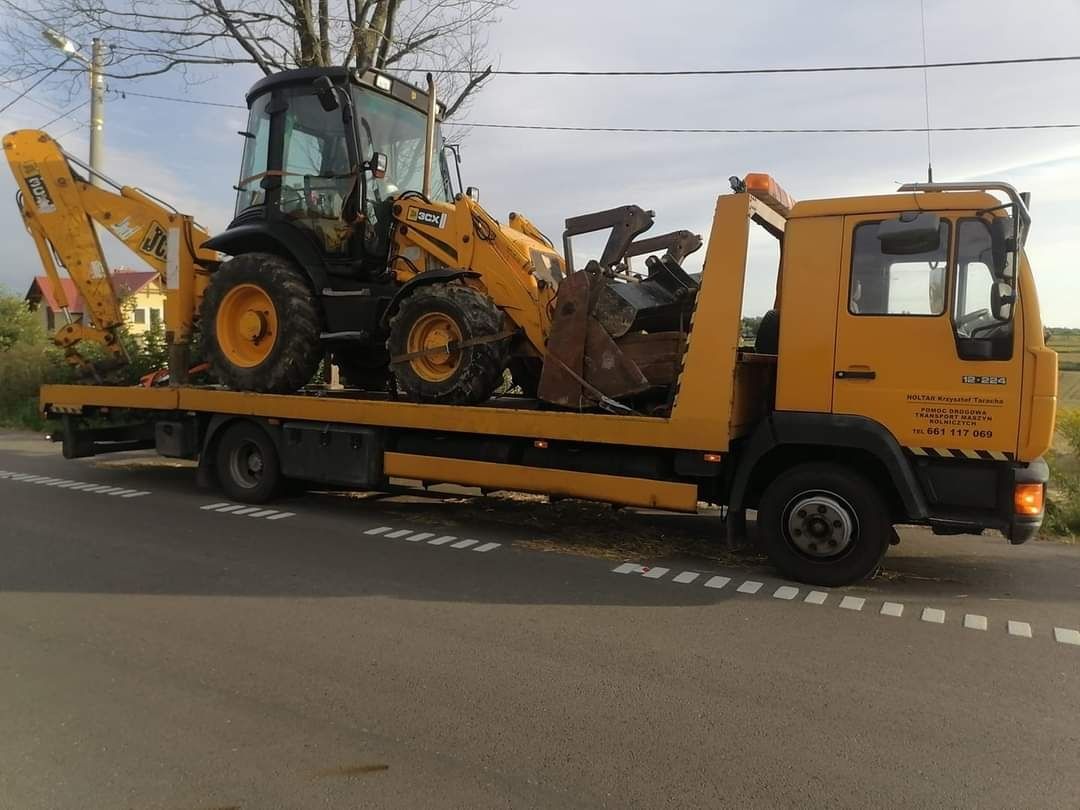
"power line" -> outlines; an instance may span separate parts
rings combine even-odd
[[[442,126],[569,132],[641,133],[702,134],[873,134],[890,133],[959,132],[1064,129],[1080,129],[1080,123],[1066,123],[938,127],[824,128],[676,128],[616,127],[537,125],[445,121]]]
[[[70,56],[62,62],[49,70],[36,81],[28,87],[16,95],[16,97],[0,108],[0,113],[4,112],[19,101],[25,97],[62,67],[70,58]]]
[[[974,60],[927,63],[905,63],[870,65],[712,69],[634,70],[564,70],[559,69],[517,70],[494,69],[490,75],[547,77],[554,76],[601,77],[633,76],[638,77],[706,76],[731,75],[794,74],[941,69],[966,67],[1071,62],[1080,61],[1080,55]],[[472,75],[478,72],[465,69],[416,68],[407,72],[424,72]]]
[[[1066,123],[933,127],[903,127],[879,128],[861,127],[839,128],[665,128],[514,124],[500,123],[444,121],[443,126],[564,132],[652,133],[691,134],[869,134],[892,133],[960,132],[1059,129],[1080,129],[1080,123]],[[126,95],[165,101],[215,107],[247,110],[246,106],[196,99],[127,91],[122,91]]]
[[[36,128],[42,130],[43,130],[62,119],[70,116],[75,112],[90,104],[90,99],[86,99],[68,110],[59,114],[45,123]]]
[[[176,97],[145,93],[128,90],[118,91],[123,96],[133,96],[158,100],[222,108],[239,109],[247,110],[246,105],[240,105],[209,101],[207,100]]]

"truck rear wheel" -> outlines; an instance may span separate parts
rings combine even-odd
[[[273,440],[258,426],[249,422],[241,421],[228,426],[218,441],[215,459],[217,477],[221,488],[230,499],[250,503],[264,503],[274,498],[280,490],[282,478],[277,450]]]
[[[487,296],[471,288],[457,284],[434,284],[416,289],[401,304],[391,321],[387,347],[398,388],[409,398],[416,401],[445,404],[477,404],[487,399],[501,382],[508,360],[509,338],[493,339],[504,329],[505,316]],[[455,350],[454,345],[481,341]]]
[[[272,254],[252,253],[236,257],[223,264],[213,276],[202,303],[200,316],[208,360],[215,378],[234,390],[272,393],[291,393],[307,384],[317,369],[320,359],[320,319],[314,295],[298,268],[288,260]]]
[[[888,548],[893,532],[888,509],[874,485],[860,474],[839,465],[826,463],[807,463],[795,467],[777,477],[765,490],[758,507],[758,526],[768,555],[775,567],[790,578],[815,585],[830,586],[846,585],[871,575],[879,566]]]

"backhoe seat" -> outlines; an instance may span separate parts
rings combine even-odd
[[[773,309],[766,312],[760,322],[755,337],[754,352],[758,354],[765,354],[774,355],[778,354],[779,344],[779,314],[777,310]]]

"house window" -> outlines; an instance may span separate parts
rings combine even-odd
[[[158,328],[161,324],[161,310],[157,308],[150,308],[149,311],[151,328]]]
[[[138,325],[145,325],[146,321],[146,310],[142,308],[135,308],[133,314],[133,322]]]

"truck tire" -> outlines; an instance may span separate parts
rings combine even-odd
[[[227,426],[217,442],[215,461],[217,477],[222,490],[232,500],[249,503],[259,504],[268,502],[278,494],[283,480],[277,451],[275,444],[265,431],[257,425],[246,421],[239,421]]]
[[[487,400],[501,382],[508,361],[509,338],[476,344],[454,351],[438,351],[451,342],[464,342],[494,336],[503,331],[505,316],[485,294],[460,284],[432,284],[417,288],[405,298],[391,320],[387,347],[398,388],[408,398],[415,401],[444,404],[476,404]],[[417,352],[431,349],[435,351],[408,359],[396,359]]]
[[[879,566],[889,546],[893,531],[888,508],[874,485],[859,473],[840,465],[828,463],[804,463],[784,472],[767,487],[758,505],[758,528],[770,560],[781,573],[793,579],[815,585],[838,586],[852,583],[871,575]]]
[[[225,262],[213,276],[202,302],[200,317],[210,370],[218,381],[235,390],[269,393],[292,393],[310,382],[320,362],[320,317],[315,297],[299,269],[291,261],[272,254],[248,253]]]

